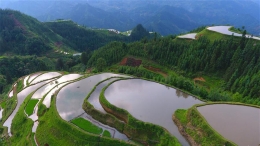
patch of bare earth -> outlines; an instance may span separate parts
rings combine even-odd
[[[86,71],[86,73],[91,73],[92,72],[92,68],[88,68]]]
[[[194,83],[195,84],[201,82],[206,82],[206,80],[202,77],[197,77],[193,79]]]

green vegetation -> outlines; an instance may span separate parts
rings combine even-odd
[[[201,145],[221,145],[230,146],[235,145],[235,144],[229,141],[224,138],[213,129],[210,127],[206,121],[200,114],[194,106],[188,110],[180,110],[182,109],[176,110],[176,112],[174,114],[176,119],[172,119],[175,120],[173,121],[178,120],[184,128],[182,132],[184,132],[191,136],[193,140],[197,143]]]
[[[122,59],[127,53],[127,51],[126,44],[119,42],[112,42],[107,45],[93,52],[93,54],[89,60],[87,66],[91,67],[96,65],[96,62],[98,58],[102,58],[106,61],[107,65],[107,66],[111,66],[113,64],[117,63],[122,60]]]
[[[32,146],[37,146],[34,139],[35,133],[32,133],[31,137],[30,138]]]
[[[131,75],[180,89],[203,100],[212,101],[233,101],[256,105],[260,105],[260,42],[245,37],[246,30],[240,30],[233,27],[229,30],[244,34],[240,37],[230,36],[208,30],[203,26],[190,32],[197,32],[196,40],[188,40],[176,39],[175,36],[159,37],[157,33],[151,34],[140,25],[133,29],[129,37],[104,30],[90,30],[71,21],[60,20],[55,22],[42,23],[33,18],[16,11],[0,9],[0,99],[3,110],[2,124],[13,111],[17,103],[17,93],[23,89],[23,81],[20,77],[42,70],[49,71],[58,70],[66,72],[91,72],[109,71]],[[36,135],[40,145],[128,145],[127,143],[100,137],[82,130],[92,126],[83,124],[82,119],[75,119],[76,123],[80,128],[60,118],[55,107],[55,100],[52,99],[51,107],[48,109],[40,102],[38,111],[40,123]],[[83,104],[83,109],[94,118],[125,133],[135,140],[148,145],[165,145],[178,144],[177,140],[159,126],[137,120],[126,111],[110,104],[105,98],[103,90],[99,98],[104,108],[112,114],[104,114],[95,109],[86,99]],[[187,110],[176,110],[175,117],[187,128],[185,132],[192,136],[194,140],[203,145],[227,145],[231,144],[213,131],[205,122],[195,108]],[[24,109],[30,116],[37,101],[30,100],[31,93],[25,100],[14,119],[12,126],[13,137],[6,140],[6,145],[35,145],[32,140],[33,136],[31,129],[33,122],[24,115]],[[126,57],[142,59],[141,65],[119,64]],[[6,98],[13,81],[17,81],[17,85],[13,90],[15,95],[11,98]],[[72,57],[74,51],[83,52],[82,56]],[[192,80],[198,77],[203,77],[206,81]],[[0,126],[0,134],[7,130]],[[195,135],[201,131],[204,135]],[[104,132],[104,137],[108,136],[108,132]],[[64,55],[64,51],[70,53]],[[195,130],[188,128],[192,126]]]
[[[6,101],[2,101],[4,102],[0,102],[2,103],[0,104],[2,109],[5,109],[6,107]]]
[[[80,128],[86,131],[94,134],[98,134],[98,135],[102,133],[103,130],[97,126],[91,123],[90,121],[86,120],[85,119],[80,117],[81,118],[78,118],[71,120],[71,122]]]
[[[40,145],[46,145],[44,144],[53,145],[94,145],[92,146],[102,145],[106,146],[113,145],[118,145],[122,146],[131,145],[123,141],[120,141],[108,138],[102,138],[94,134],[90,134],[70,123],[61,119],[56,109],[55,102],[55,95],[52,99],[50,108],[44,110],[46,111],[44,115],[39,117],[39,125],[37,129],[36,136],[37,139]]]
[[[123,35],[119,34],[112,33],[108,33],[108,31],[94,30],[88,29],[84,27],[79,26],[75,23],[71,21],[63,21],[59,22],[49,22],[43,23],[56,33],[66,39],[64,39],[61,45],[63,44],[63,42],[68,44],[74,49],[81,52],[98,49],[98,48],[103,46],[112,41],[116,41],[129,42],[129,38]]]
[[[130,36],[132,30],[128,30],[130,31],[121,32],[121,34],[126,36]]]
[[[122,60],[126,56],[133,56],[150,60],[159,64],[165,70],[170,72],[174,71],[176,73],[170,74],[166,78],[154,76],[152,77],[147,76],[145,77],[174,86],[195,95],[199,96],[204,99],[214,101],[233,101],[233,95],[237,93],[240,97],[236,97],[236,101],[257,105],[260,104],[259,94],[260,88],[257,84],[260,80],[259,74],[260,66],[258,61],[259,59],[259,51],[260,45],[259,41],[243,37],[235,37],[224,35],[205,29],[198,34],[199,36],[198,40],[187,42],[181,42],[172,40],[170,37],[160,38],[156,40],[142,41],[125,44],[117,42],[111,43],[95,51],[88,62],[88,67],[95,67],[95,62],[94,61],[101,57],[106,61],[108,66],[114,65]],[[113,66],[113,71],[136,75],[134,76],[146,76],[142,73],[139,73],[143,66],[137,67],[119,67]],[[210,77],[206,80],[205,86],[195,85],[191,79],[200,76]],[[216,89],[216,91],[210,90],[212,89]]]
[[[30,145],[32,146],[34,142],[31,141],[30,137],[32,136],[32,131],[33,121],[27,117],[24,113],[24,109],[29,101],[34,92],[33,92],[27,96],[24,101],[19,108],[19,109],[16,114],[12,122],[11,129],[12,133],[12,137],[6,141],[7,143],[7,145]],[[27,138],[28,136],[29,138]]]
[[[146,41],[147,39],[152,37],[152,35],[150,35],[149,31],[148,31],[140,24],[139,24],[131,31],[130,38],[134,41],[138,41],[142,39],[142,38],[146,38]]]
[[[11,114],[15,108],[17,103],[17,95],[15,95],[11,98],[8,98],[6,101],[6,107],[5,107],[3,112],[2,115],[2,121],[8,120],[7,119]]]
[[[229,30],[236,33],[243,34],[243,29],[241,30],[240,28],[236,28],[232,26],[232,27],[229,28]]]
[[[222,136],[209,125],[206,120],[199,112],[197,109],[197,107],[213,104],[230,104],[235,105],[250,106],[258,108],[260,108],[260,106],[251,105],[239,103],[231,102],[210,102],[212,103],[208,103],[196,105],[187,110],[181,109],[176,110],[173,116],[173,120],[176,124],[183,135],[191,141],[195,141],[197,144],[204,145],[227,145],[225,146],[237,145],[232,142],[226,139]]]
[[[107,101],[104,95],[104,93],[108,86],[112,84],[114,81],[110,83],[104,88],[103,88],[100,94],[100,98],[99,99],[101,104],[106,111],[114,115],[125,122],[124,126],[123,131],[126,135],[129,135],[132,139],[137,141],[143,143],[151,145],[180,145],[180,144],[176,138],[174,137],[163,128],[157,125],[140,121],[136,119],[130,114],[126,110],[118,108]],[[84,109],[84,104],[83,107]]]
[[[206,36],[210,41],[212,43],[217,40],[229,40],[230,38],[230,36],[228,35],[226,35],[216,32],[206,29],[205,29],[201,31],[195,36],[197,37],[201,37]],[[241,37],[235,37],[234,35],[234,39],[236,39],[233,41],[239,41]]]
[[[107,137],[111,137],[111,135],[109,131],[105,130],[103,133],[103,136]]]
[[[90,115],[95,119],[104,124],[108,125],[117,129],[118,131],[123,133],[124,128],[125,124],[121,121],[119,120],[114,116],[110,114],[105,114],[94,108],[93,105],[90,104],[87,99],[89,98],[91,94],[95,91],[96,87],[103,82],[104,82],[112,78],[116,78],[117,77],[112,77],[101,81],[95,85],[93,89],[90,92],[85,99],[83,104],[82,107],[84,111]],[[117,78],[121,78],[123,77],[119,77]]]
[[[100,72],[106,67],[106,61],[102,58],[98,58],[96,65],[97,70]]]
[[[25,109],[25,111],[27,114],[29,116],[33,114],[36,103],[37,104],[39,100],[37,99],[33,99],[29,100],[29,101]]]
[[[183,124],[187,124],[188,123],[187,116],[187,110],[181,109],[179,109],[175,111],[174,116]]]
[[[39,102],[38,106],[38,110],[37,115],[39,116],[43,116],[46,111],[47,111],[47,107],[43,104],[42,105],[42,100],[43,102],[44,98]]]
[[[21,80],[18,80],[17,84],[16,87],[17,85],[16,90],[18,94],[21,90],[22,91],[24,84],[23,83],[23,79],[19,79]]]
[[[190,31],[189,33],[198,33],[204,30],[205,28],[206,30],[206,26],[201,26],[197,28]]]
[[[17,92],[20,92],[23,88],[23,79],[22,79],[19,77],[24,76],[34,72],[37,72],[43,70],[50,70],[54,69],[52,61],[50,65],[49,61],[46,61],[47,58],[45,57],[25,56],[14,56],[12,57],[8,57],[1,59],[0,60],[0,65],[1,63],[0,70],[0,76],[3,75],[5,79],[4,87],[3,91],[7,90],[5,88],[9,87],[8,90],[10,90],[10,86],[6,86],[10,84],[11,84],[19,78],[20,78],[20,79],[17,84]]]
[[[40,22],[35,19],[31,17],[16,11],[8,10],[4,10],[0,9],[0,23],[1,21],[0,30],[0,54],[8,52],[8,53],[24,55],[41,55],[47,51],[52,50],[51,43],[59,40],[59,37],[55,34],[49,29],[41,24],[41,22]],[[51,37],[48,36],[53,36]]]

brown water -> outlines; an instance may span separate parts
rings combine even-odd
[[[241,146],[256,146],[260,145],[260,109],[252,107],[239,105],[219,104],[213,104],[215,105],[210,105],[202,106],[197,108],[198,110],[205,118],[210,125],[211,126],[224,137],[232,141]]]
[[[147,122],[153,123],[161,126],[165,128],[180,141],[183,146],[189,145],[185,138],[180,134],[177,127],[172,119],[172,115],[176,109],[186,109],[190,108],[193,104],[203,103],[203,102],[178,90],[154,82],[138,79],[131,79],[127,80],[118,81],[110,85],[106,91],[105,90],[105,95],[108,101],[112,104],[120,108],[126,109],[128,112],[138,119]]]

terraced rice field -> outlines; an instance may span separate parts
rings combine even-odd
[[[37,73],[25,76],[23,81],[24,87],[22,91],[17,94],[17,105],[13,112],[4,123],[3,125],[8,127],[8,134],[12,137],[12,122],[17,122],[15,117],[20,116],[17,113],[26,115],[26,120],[30,120],[33,124],[29,124],[31,133],[36,133],[34,138],[38,137],[40,142],[44,141],[41,133],[37,133],[37,127],[39,126],[41,132],[43,127],[38,125],[45,124],[47,118],[41,118],[46,114],[56,114],[52,112],[56,112],[58,116],[52,116],[54,121],[64,122],[68,125],[71,125],[76,131],[73,130],[69,132],[83,133],[95,139],[95,135],[103,138],[110,137],[119,140],[123,140],[130,144],[134,144],[125,134],[110,126],[106,125],[95,119],[90,115],[85,112],[82,108],[82,104],[86,101],[97,110],[104,114],[110,114],[102,106],[99,101],[100,97],[99,96],[103,88],[110,84],[104,94],[107,101],[119,108],[125,109],[136,118],[142,121],[158,125],[168,130],[170,134],[177,137],[182,145],[189,145],[187,141],[180,135],[174,123],[171,119],[172,115],[176,109],[186,109],[196,104],[203,102],[193,97],[178,90],[153,82],[140,79],[134,79],[129,76],[118,74],[109,73],[93,74],[87,74],[83,75],[77,74],[71,74],[63,75],[58,72],[48,72],[46,73]],[[11,91],[8,96],[12,96],[13,92]],[[4,111],[4,106],[0,112]],[[126,78],[126,80],[121,80],[119,79]],[[55,125],[55,122],[51,123]]]

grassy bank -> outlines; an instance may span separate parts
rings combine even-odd
[[[244,33],[241,31],[243,30],[241,30],[238,28],[236,28],[232,26],[232,27],[229,28],[229,31],[234,32],[240,34]]]
[[[135,118],[125,110],[117,107],[109,103],[106,99],[104,95],[105,90],[109,87],[108,86],[117,81],[117,80],[110,83],[104,88],[102,90],[100,94],[100,99],[101,104],[106,111],[111,114],[115,115],[116,117],[125,121],[123,133],[124,133],[129,137],[132,139],[147,145],[180,145],[180,144],[176,138],[170,135],[168,131],[161,127],[160,126],[145,122],[138,120]]]
[[[124,129],[125,123],[124,123],[116,118],[116,117],[110,114],[105,114],[94,108],[92,104],[89,103],[87,99],[88,99],[95,90],[97,86],[104,82],[113,78],[123,78],[121,77],[111,77],[97,83],[91,91],[87,96],[84,101],[83,105],[82,106],[86,113],[87,113],[93,117],[93,118],[106,125],[108,125],[115,128],[120,132],[122,133]],[[105,130],[102,136],[111,137],[110,133],[109,132]]]
[[[119,120],[114,116],[110,114],[105,114],[94,108],[92,104],[89,103],[87,99],[88,99],[95,90],[97,86],[106,81],[113,78],[119,78],[117,77],[111,77],[97,83],[91,91],[87,96],[85,99],[83,104],[82,107],[86,113],[87,113],[93,117],[93,118],[106,125],[108,125],[115,128],[120,132],[123,133],[124,128],[125,124],[125,123],[120,120]]]
[[[8,118],[12,113],[15,108],[17,104],[17,95],[16,92],[12,98],[8,98],[5,102],[5,106],[4,110],[2,114],[2,118],[1,122],[2,126],[3,124]]]
[[[98,135],[102,133],[103,130],[97,126],[91,123],[90,121],[86,120],[85,119],[80,117],[81,118],[78,118],[71,120],[71,123],[75,124],[75,125],[84,130],[91,133],[96,134]]]
[[[32,74],[30,74],[30,76],[28,80],[27,79],[28,82],[26,83],[30,84],[38,77],[43,74],[46,73],[45,70],[44,72],[36,72]],[[30,79],[32,75],[37,74],[38,73],[40,73],[32,79],[30,83],[29,80]]]
[[[8,118],[12,113],[15,108],[17,104],[17,100],[18,88],[17,90],[18,85],[14,86],[13,87],[13,96],[11,98],[7,98],[6,101],[4,101],[1,105],[4,110],[2,114],[1,126],[2,124],[3,126],[3,124]],[[16,83],[18,84],[21,80],[21,82],[23,86],[22,79],[23,78],[20,78]],[[14,82],[13,86],[15,84]]]
[[[33,99],[29,100],[29,101],[26,107],[25,106],[25,111],[27,114],[29,116],[33,114],[35,105],[37,104],[39,100],[37,99]]]
[[[37,140],[40,145],[65,145],[63,146],[70,145],[89,145],[93,146],[102,145],[106,146],[115,145],[120,145],[124,146],[129,145],[131,145],[123,141],[120,141],[109,138],[104,138],[100,137],[97,135],[89,133],[62,119],[59,115],[56,108],[56,99],[55,99],[58,92],[52,97],[50,109],[45,108],[40,110],[45,111],[43,115],[39,117],[39,125],[37,129],[36,136]],[[44,106],[39,105],[39,107],[44,108]]]
[[[210,126],[205,119],[199,112],[196,107],[203,106],[213,104],[227,104],[246,105],[244,104],[238,103],[234,103],[228,102],[230,103],[222,102],[217,102],[215,103],[208,103],[204,104],[196,105],[187,110],[180,109],[176,110],[173,116],[173,120],[176,124],[178,126],[179,130],[184,137],[192,144],[209,145],[220,145],[231,146],[236,145],[236,144],[226,139]],[[251,105],[250,106],[256,107],[260,108],[257,106]]]
[[[11,128],[12,136],[11,138],[7,139],[7,145],[22,145],[35,146],[34,141],[31,141],[30,137],[33,135],[32,130],[33,125],[33,121],[27,117],[24,113],[24,109],[26,105],[29,101],[34,92],[33,92],[27,96],[24,101],[19,108],[19,109],[14,117],[13,121],[12,122]]]
[[[103,133],[103,136],[107,137],[111,137],[111,135],[109,131],[105,130]]]
[[[21,92],[22,91],[24,86],[23,81],[25,79],[22,79],[18,80],[16,87],[17,91],[17,93]]]
[[[207,103],[195,105],[197,107],[195,108],[208,105],[217,104],[225,104],[236,105],[247,106],[251,107],[260,108],[260,106],[256,105],[243,103],[237,102],[207,102]]]
[[[214,42],[216,40],[226,40],[230,39],[230,36],[229,35],[225,35],[217,32],[208,30],[209,29],[205,29],[203,30],[196,35],[196,37],[199,37],[197,38],[204,36],[205,36],[212,42]],[[241,37],[235,37],[234,35],[234,40],[238,42],[239,42],[239,41]]]

